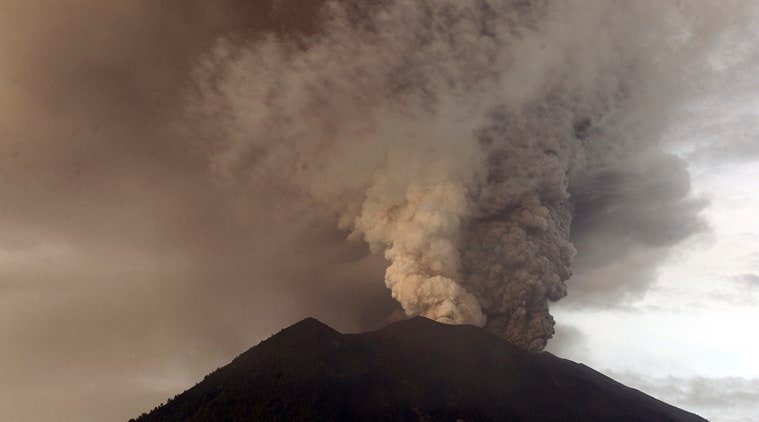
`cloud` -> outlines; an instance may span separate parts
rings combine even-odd
[[[590,350],[587,341],[587,334],[583,332],[580,327],[559,322],[556,326],[556,333],[547,344],[546,351],[547,351],[562,357],[569,358],[579,362],[588,362],[590,355]]]
[[[654,280],[659,265],[667,260],[672,248],[694,234],[707,232],[708,227],[700,215],[709,202],[690,195],[690,182],[685,162],[674,156],[645,156],[639,161],[628,163],[621,168],[593,175],[595,180],[586,182],[591,188],[586,187],[575,195],[576,216],[573,227],[573,241],[578,251],[573,268],[575,275],[570,282],[580,306],[593,305],[603,307],[642,296]]]
[[[641,374],[623,373],[609,373],[610,376],[618,380],[666,402],[696,413],[710,420],[729,421],[751,421],[751,415],[759,413],[759,379],[738,377],[671,377],[652,378]]]
[[[442,321],[482,325],[528,348],[540,348],[553,331],[547,303],[565,296],[571,268],[572,301],[580,306],[603,307],[631,301],[644,295],[676,245],[708,229],[701,213],[709,202],[692,195],[687,163],[673,152],[681,141],[667,136],[693,101],[735,90],[721,73],[735,70],[736,85],[752,84],[753,76],[743,71],[752,54],[728,60],[720,37],[738,26],[741,34],[752,24],[732,20],[733,14],[681,5],[665,9],[645,3],[623,8],[600,2],[524,7],[503,3],[398,2],[390,2],[379,13],[352,20],[337,4],[325,9],[325,30],[317,37],[295,43],[278,35],[260,39],[223,39],[197,68],[197,89],[190,104],[215,169],[265,202],[301,201],[312,210],[328,209],[353,238],[361,238],[390,262],[384,281],[409,315],[426,315]],[[701,81],[697,89],[689,81]]]
[[[753,288],[759,287],[759,275],[752,273],[746,273],[740,275],[734,276],[730,279],[734,282],[744,287]]]

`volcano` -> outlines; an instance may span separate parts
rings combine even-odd
[[[138,422],[163,421],[202,421],[317,420],[353,421],[368,420],[419,421],[706,421],[699,416],[674,407],[616,381],[586,366],[543,352],[527,352],[478,327],[466,325],[445,325],[420,316],[362,334],[342,334],[313,318],[298,322],[250,349],[225,366],[208,375],[198,384],[159,407],[137,418]]]

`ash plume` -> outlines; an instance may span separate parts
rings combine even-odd
[[[483,326],[528,350],[541,350],[554,332],[548,303],[565,297],[575,250],[571,239],[591,240],[593,222],[612,222],[626,206],[649,206],[652,221],[683,221],[664,238],[643,238],[645,244],[675,243],[704,227],[697,215],[703,204],[689,197],[687,169],[663,139],[684,101],[708,83],[712,47],[702,40],[712,39],[718,17],[692,6],[658,2],[457,0],[380,2],[360,14],[340,3],[327,3],[321,10],[323,27],[309,38],[272,35],[241,41],[233,37],[222,39],[197,67],[189,110],[203,147],[212,153],[215,171],[252,192],[280,192],[259,200],[293,204],[313,215],[330,215],[351,241],[363,241],[388,261],[384,282],[409,316],[422,315],[442,322]],[[629,197],[656,198],[656,207],[645,201],[630,205]],[[583,233],[574,233],[573,218],[582,222]],[[654,185],[636,181],[662,176]]]

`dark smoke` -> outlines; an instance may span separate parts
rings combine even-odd
[[[687,171],[663,139],[685,101],[703,93],[693,89],[694,78],[706,82],[712,75],[707,68],[712,52],[703,40],[714,35],[717,18],[690,6],[651,3],[480,1],[397,1],[384,2],[373,13],[357,17],[335,2],[322,9],[325,26],[318,36],[296,41],[275,35],[250,42],[221,41],[198,71],[199,88],[192,111],[208,123],[215,168],[254,191],[264,186],[300,193],[311,208],[330,211],[352,240],[362,238],[390,262],[384,280],[408,315],[424,315],[442,322],[480,324],[528,349],[541,350],[554,331],[547,303],[565,297],[574,250],[571,238],[589,255],[582,267],[588,275],[639,245],[665,249],[705,227],[697,215],[704,203],[690,197]],[[615,241],[601,246],[593,233],[615,233]]]

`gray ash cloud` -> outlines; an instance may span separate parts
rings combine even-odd
[[[215,170],[252,191],[274,185],[301,198],[300,202],[329,213],[352,240],[362,240],[389,262],[384,281],[408,315],[423,315],[444,322],[482,325],[528,349],[541,350],[554,331],[548,303],[565,297],[574,254],[579,249],[579,283],[589,296],[633,295],[643,289],[670,247],[706,227],[698,215],[706,203],[690,196],[690,182],[684,161],[672,154],[664,136],[686,101],[702,94],[717,71],[708,69],[715,52],[701,42],[724,29],[725,12],[709,15],[688,5],[612,4],[607,2],[399,1],[383,2],[371,12],[358,17],[336,2],[321,9],[324,26],[317,36],[295,40],[275,35],[251,41],[222,40],[197,70],[198,85],[190,109],[204,123]],[[704,84],[694,91],[695,79]]]

